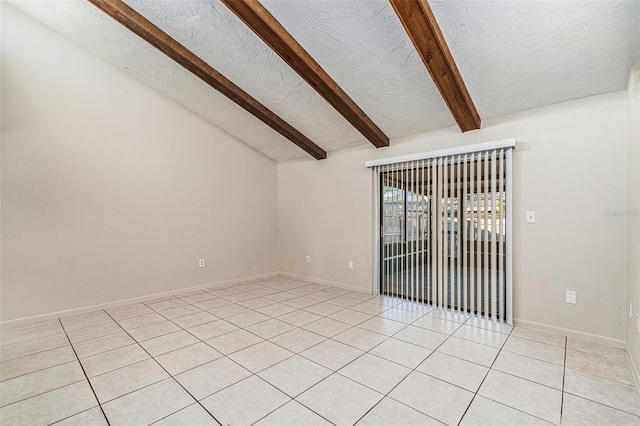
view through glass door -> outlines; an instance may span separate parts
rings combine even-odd
[[[505,318],[506,251],[506,188],[504,151],[470,154],[395,165],[380,170],[380,290],[382,294],[494,317]]]

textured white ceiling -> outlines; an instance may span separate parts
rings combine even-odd
[[[430,1],[432,7],[481,117],[486,118],[624,88],[630,64],[640,59],[640,0],[628,1]],[[454,125],[453,120],[387,0],[315,1],[285,1],[263,0],[264,5],[389,137],[393,138]],[[369,143],[218,0],[125,0],[134,8],[327,151]],[[307,156],[302,150],[170,60],[84,0],[11,0],[18,7],[111,62],[277,161]]]

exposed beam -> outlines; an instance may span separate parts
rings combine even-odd
[[[167,34],[121,0],[87,0],[118,22],[142,38],[213,88],[221,93],[318,160],[326,158],[326,152],[255,99],[221,74],[189,50]]]
[[[320,66],[309,54],[257,0],[221,0],[224,4],[275,52],[313,88],[348,121],[376,147],[384,147],[389,145],[389,139],[324,70]]]
[[[444,99],[460,128],[463,132],[480,128],[481,121],[445,40],[427,0],[389,0],[406,31],[423,61],[435,84]]]

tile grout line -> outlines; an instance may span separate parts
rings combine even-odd
[[[511,337],[514,327],[513,327],[509,333],[507,339],[503,343],[491,364],[488,369],[484,377],[478,386],[471,400],[467,406],[463,414],[458,422],[459,426],[466,415],[471,405],[475,399],[489,374],[492,370],[495,363],[507,342],[510,337]],[[512,408],[514,407],[509,407]]]
[[[62,328],[76,357],[77,361],[80,366],[93,394],[96,401],[102,413],[104,418],[108,425],[110,425],[109,419],[107,417],[98,398],[94,388],[91,382],[88,377],[83,365],[78,356],[72,344],[61,320],[58,317],[58,321],[59,321]]]
[[[384,399],[389,398],[410,408],[419,412],[424,415],[441,423],[444,423],[439,420],[422,411],[408,405],[388,395],[392,392],[413,373],[416,372],[417,368],[423,363],[447,341],[451,338],[456,331],[472,317],[468,317],[464,323],[460,323],[461,325],[454,330],[451,334],[447,335],[447,338],[434,348],[436,349],[424,348],[432,351],[421,361],[404,377],[394,386],[373,406],[356,421],[356,425],[360,421]],[[406,325],[406,327],[394,334],[394,335],[400,332],[410,326],[414,323],[428,315],[439,308],[432,307],[428,312]],[[451,383],[435,378],[446,383]],[[430,307],[434,305],[426,305]],[[440,318],[441,319],[446,321],[446,319]],[[418,371],[418,373],[425,374],[423,373]],[[444,333],[438,333],[444,335]],[[411,343],[410,341],[405,343]],[[428,330],[434,332],[436,331]],[[460,387],[455,385],[453,386]]]
[[[221,424],[198,400],[172,375],[141,345],[136,341],[139,347],[147,353],[151,359],[153,359],[169,376],[172,379],[192,398],[219,424]],[[118,324],[122,329],[126,333],[135,341],[131,335],[119,324]],[[180,411],[187,407],[183,407],[173,413],[168,415],[171,415]],[[119,398],[120,397],[112,399],[112,401]],[[108,312],[107,315],[111,316]],[[102,404],[100,404],[100,405],[102,409]]]

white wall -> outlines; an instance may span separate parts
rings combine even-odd
[[[320,162],[298,160],[279,164],[279,267],[282,272],[369,289],[372,283],[373,205],[371,172],[363,166],[367,160],[514,137],[518,144],[514,157],[514,314],[517,319],[579,331],[620,341],[624,339],[625,269],[625,218],[607,216],[606,211],[625,210],[626,185],[625,166],[625,93],[616,92],[524,112],[484,122],[482,130],[461,134],[457,128],[439,130],[391,141],[391,147],[377,150],[366,146],[330,153],[328,159]],[[564,302],[566,289],[577,291],[578,304],[569,305]],[[537,211],[537,224],[525,225],[525,211]],[[354,260],[354,270],[347,269],[348,260]],[[311,255],[311,263],[305,263],[304,257]]]
[[[636,67],[630,74],[627,90],[627,199],[626,211],[627,231],[627,301],[633,303],[633,311],[632,318],[627,318],[626,336],[629,350],[635,365],[637,379],[640,366],[640,336],[636,329],[638,321],[636,315],[640,313],[640,169],[640,67]]]
[[[276,163],[178,105],[4,2],[2,6],[2,186],[1,293],[2,321],[52,312],[277,271],[277,167]],[[199,258],[206,258],[206,268],[197,268]]]

